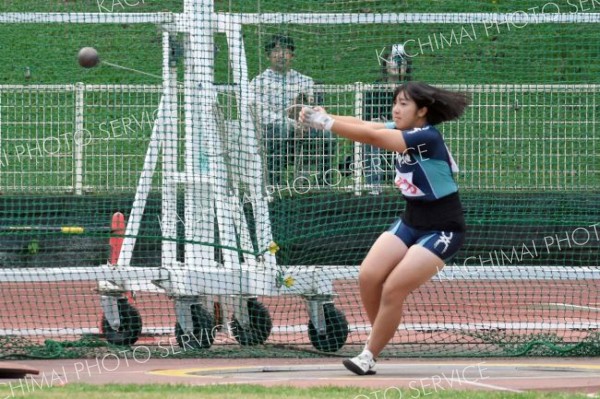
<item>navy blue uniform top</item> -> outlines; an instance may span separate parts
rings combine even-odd
[[[402,131],[403,137],[407,147],[405,151],[397,154],[395,165],[396,171],[395,183],[407,201],[407,206],[403,218],[406,223],[417,229],[465,231],[465,224],[462,208],[458,194],[458,186],[453,175],[458,169],[446,145],[440,132],[433,126],[428,126]],[[388,122],[385,127],[395,129],[395,122]]]

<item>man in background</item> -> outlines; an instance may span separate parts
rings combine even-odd
[[[292,68],[295,52],[295,47],[293,39],[284,35],[273,35],[265,46],[265,51],[269,60],[270,66],[250,82],[250,89],[255,95],[255,109],[257,121],[262,135],[267,171],[267,184],[278,185],[283,183],[287,174],[287,167],[294,162],[294,157],[302,157],[307,153],[311,155],[307,160],[323,158],[319,168],[321,172],[326,172],[331,164],[333,156],[334,140],[330,132],[319,131],[300,126],[296,118],[301,108],[300,104],[309,105],[314,104],[314,80],[310,77],[302,74]]]

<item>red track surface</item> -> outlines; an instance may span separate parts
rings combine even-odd
[[[495,324],[498,330],[506,329],[511,334],[555,333],[568,342],[576,342],[587,336],[591,331],[579,328],[562,328],[551,331],[531,327],[519,329],[516,323],[550,323],[556,325],[598,323],[600,303],[600,280],[476,281],[455,280],[428,283],[413,294],[407,302],[403,322],[404,329],[397,334],[392,343],[412,343],[417,344],[440,343],[474,343],[478,340],[440,327],[449,323],[466,324],[480,330],[486,325]],[[55,329],[53,335],[35,335],[27,337],[34,340],[72,338],[72,329],[92,329],[98,327],[101,308],[95,283],[68,282],[54,283],[0,283],[0,329],[28,331]],[[309,344],[307,333],[299,328],[308,325],[308,317],[303,298],[288,296],[258,298],[269,308],[275,330],[269,339],[270,343]],[[367,322],[354,281],[339,281],[334,285],[337,293],[336,306],[344,312],[351,327],[351,333],[347,342],[359,344],[365,340]],[[176,322],[172,300],[161,294],[137,292],[136,305],[142,316],[144,326],[173,328]],[[223,331],[217,342],[236,342]],[[568,304],[572,308],[566,308],[549,304]],[[149,336],[145,341],[153,341]]]

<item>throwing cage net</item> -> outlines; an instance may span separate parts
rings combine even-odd
[[[403,81],[416,80],[468,93],[472,102],[463,118],[439,127],[461,170],[457,174],[469,232],[464,247],[441,273],[409,297],[400,329],[381,356],[600,355],[599,317],[600,177],[600,47],[598,2],[516,2],[448,1],[431,5],[392,1],[209,1],[0,1],[0,59],[4,66],[0,89],[0,358],[92,356],[107,352],[156,356],[295,356],[305,354],[355,354],[371,331],[358,294],[358,266],[377,236],[402,214],[405,205],[394,184],[394,154],[299,126],[295,119],[299,104],[322,106],[330,112],[380,121],[390,119],[392,90]],[[83,46],[97,49],[100,61],[89,69],[78,65],[77,54]]]

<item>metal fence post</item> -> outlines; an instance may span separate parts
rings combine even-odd
[[[84,100],[85,86],[82,82],[78,82],[75,86],[75,123],[73,137],[73,173],[74,195],[83,195],[83,175],[84,171],[83,150],[85,133],[84,126]]]

